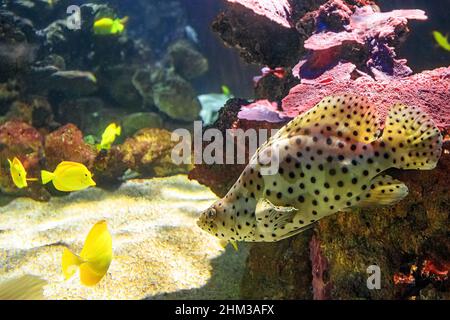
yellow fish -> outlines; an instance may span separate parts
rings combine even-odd
[[[114,35],[123,33],[125,29],[125,25],[128,21],[128,17],[125,17],[121,19],[102,18],[94,22],[93,30],[96,35]]]
[[[102,133],[102,138],[101,142],[98,146],[97,144],[97,149],[100,150],[104,149],[109,150],[114,142],[116,138],[116,137],[121,135],[121,127],[115,124],[116,123],[111,123],[105,130],[103,134]]]
[[[7,281],[0,284],[0,300],[44,300],[45,298],[43,294],[43,288],[47,283],[47,281],[43,280],[38,277],[30,275],[25,275],[8,281]]]
[[[112,246],[112,237],[108,230],[106,221],[102,220],[94,225],[87,237],[83,248],[79,256],[73,253],[65,247],[62,258],[62,270],[67,281],[69,279],[74,275],[78,268],[80,269],[80,277],[81,283],[87,286],[94,286],[103,278],[108,270],[113,257]]]
[[[58,165],[53,173],[42,169],[41,173],[42,183],[45,184],[49,183],[51,180],[57,190],[67,192],[81,190],[85,189],[91,186],[95,186],[96,184],[92,178],[92,174],[84,165],[80,163],[67,161],[63,161]]]
[[[435,39],[435,40],[439,46],[448,51],[450,51],[450,44],[448,41],[448,36],[444,36],[441,32],[437,31],[433,31],[433,35]]]
[[[28,186],[27,181],[37,181],[37,179],[33,178],[31,178],[27,179],[27,173],[23,165],[20,160],[16,157],[11,162],[8,158],[8,160],[10,167],[10,173],[13,181],[16,186],[17,187],[21,189],[26,187]]]

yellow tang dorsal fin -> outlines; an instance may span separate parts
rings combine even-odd
[[[369,143],[377,139],[379,134],[379,125],[375,106],[369,102],[366,98],[358,96],[343,94],[345,95],[330,96],[323,99],[315,106],[305,113],[298,116],[279,131],[273,138],[274,140],[292,137],[298,135],[302,135],[321,134],[349,138],[353,141]]]
[[[56,172],[60,173],[64,170],[75,167],[80,168],[87,168],[81,163],[69,161],[61,161],[63,162],[59,163],[54,172],[55,174]]]

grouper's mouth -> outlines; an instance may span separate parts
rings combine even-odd
[[[200,217],[197,221],[197,226],[204,231],[210,234],[214,235],[217,229],[216,223],[211,221],[204,221],[206,220],[202,217]]]

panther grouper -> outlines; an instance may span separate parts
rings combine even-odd
[[[376,108],[363,97],[343,95],[325,98],[312,109],[291,121],[260,147],[237,181],[224,198],[216,202],[201,214],[198,224],[202,229],[224,241],[277,241],[301,232],[320,219],[340,211],[346,211],[356,207],[393,204],[401,200],[409,193],[405,184],[382,173],[389,168],[429,170],[436,166],[442,150],[442,136],[429,116],[417,108],[400,104],[394,105],[388,113],[383,131],[379,125]],[[266,173],[267,167],[262,160],[270,159],[274,153],[278,153],[279,162],[275,172]]]

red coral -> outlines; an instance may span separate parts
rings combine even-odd
[[[366,75],[355,80],[339,81],[330,81],[329,83],[311,82],[307,84],[303,83],[291,89],[290,94],[282,101],[282,107],[284,115],[294,117],[310,109],[324,97],[330,95],[347,93],[364,96],[376,105],[383,119],[391,106],[396,103],[403,103],[409,105],[414,105],[419,107],[433,118],[439,128],[447,131],[450,127],[450,110],[448,107],[448,101],[450,101],[450,67],[423,72],[406,78],[394,78],[382,81],[376,81]],[[333,72],[328,75],[333,79]]]
[[[96,151],[90,146],[84,142],[82,133],[74,124],[68,124],[64,126],[46,136],[45,143],[45,151],[48,169],[52,170],[62,161],[72,161],[82,163],[91,169],[93,166],[96,155]]]
[[[40,162],[43,152],[43,138],[37,130],[28,124],[20,121],[9,121],[0,126],[0,165],[3,173],[0,177],[0,187],[2,192],[17,195],[28,196],[38,200],[48,200],[48,195],[38,183],[30,183],[28,189],[18,189],[14,184],[9,174],[9,165],[7,160],[16,157],[21,161],[30,178],[38,176],[40,168]]]
[[[425,259],[423,263],[423,266],[421,271],[421,275],[422,277],[431,278],[438,281],[444,281],[448,279],[449,272],[450,268],[450,263],[440,263],[429,259]]]
[[[3,166],[7,163],[7,159],[11,159],[18,156],[27,170],[33,170],[38,166],[40,154],[42,151],[42,136],[35,128],[23,122],[17,121],[9,121],[0,126],[0,144],[1,148],[0,153],[0,160]]]

